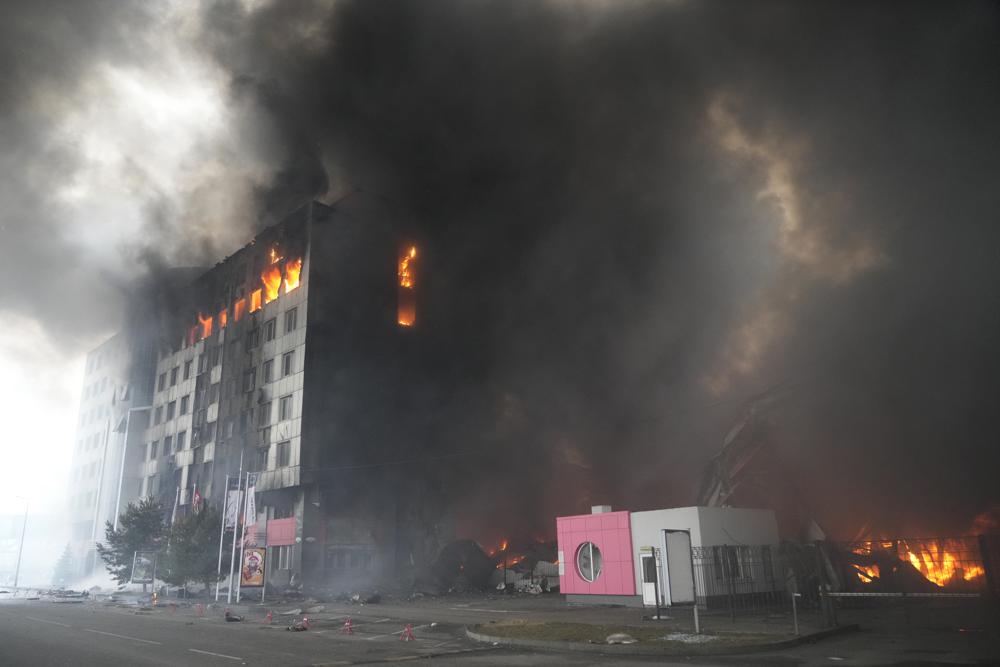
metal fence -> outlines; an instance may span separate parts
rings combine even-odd
[[[721,546],[692,547],[692,563],[697,603],[701,609],[739,611],[784,607],[790,604],[781,557],[776,547],[768,545],[719,545]]]

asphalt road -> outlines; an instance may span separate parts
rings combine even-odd
[[[992,663],[1000,656],[995,632],[968,633],[942,628],[932,632],[926,629],[882,627],[768,654],[676,660],[673,664],[656,659],[502,649],[472,642],[464,637],[463,625],[491,616],[486,609],[450,607],[446,610],[429,606],[420,611],[443,619],[432,627],[426,617],[414,619],[415,642],[403,642],[399,639],[402,623],[396,609],[382,605],[352,610],[355,632],[351,635],[342,634],[340,619],[315,622],[309,631],[296,633],[283,630],[291,617],[276,617],[272,626],[255,619],[239,623],[225,623],[218,609],[199,619],[190,608],[179,609],[175,615],[163,609],[149,612],[95,602],[70,603],[45,600],[8,600],[0,602],[0,662],[1,666],[98,665],[110,667],[140,665],[343,665],[420,660],[422,664],[468,665],[490,667],[497,665],[647,665],[651,664],[710,665],[859,665],[970,663]],[[412,607],[406,614],[416,616]]]

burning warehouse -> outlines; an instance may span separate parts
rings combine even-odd
[[[397,575],[435,555],[439,544],[426,536],[437,531],[433,495],[413,472],[390,465],[413,446],[400,392],[412,390],[417,381],[408,362],[417,336],[420,251],[410,239],[401,239],[383,208],[358,194],[331,207],[312,202],[258,235],[253,241],[199,277],[186,291],[171,334],[160,341],[147,427],[130,445],[132,457],[128,469],[140,496],[157,497],[171,515],[184,514],[203,501],[221,509],[226,488],[248,472],[256,493],[256,515],[247,521],[248,542],[267,549],[268,585],[280,589],[300,581],[307,585],[352,586]]]

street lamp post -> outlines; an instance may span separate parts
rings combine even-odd
[[[19,496],[17,496],[25,501],[25,505],[24,516],[22,526],[22,533],[21,535],[15,572],[14,583],[15,596],[17,591],[19,578],[19,573],[25,537],[29,503],[28,499]]]
[[[134,412],[146,411],[152,409],[153,405],[144,406],[129,408],[126,415],[125,436],[123,445],[115,509],[113,530],[117,532],[118,527],[121,497],[127,453],[129,434],[130,415]]]

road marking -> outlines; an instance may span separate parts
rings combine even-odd
[[[64,627],[68,628],[73,626],[64,623],[28,616],[25,617],[28,619],[39,622],[47,623]]]
[[[239,661],[244,661],[241,657],[232,656],[213,652],[196,649],[188,649],[189,651],[201,654],[209,655]]]
[[[400,635],[406,631],[404,627],[404,629],[391,633],[371,636],[364,639],[370,640],[397,635]],[[413,626],[410,630],[414,630],[429,626],[431,624],[423,624],[421,625]]]
[[[454,639],[450,639],[431,646],[431,648],[437,648],[445,645],[450,644],[456,641],[458,641]]]
[[[482,612],[489,613],[512,613],[512,610],[481,609],[465,607],[452,607],[451,609],[455,610],[466,611]]]
[[[160,642],[112,633],[98,630],[83,628],[83,630],[89,632],[109,636],[145,643],[157,645],[162,645],[162,643]]]

